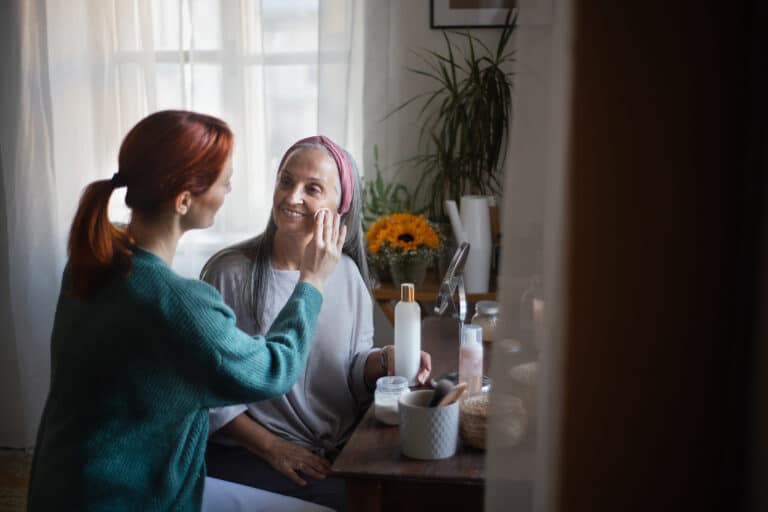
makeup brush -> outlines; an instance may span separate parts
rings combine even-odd
[[[438,402],[437,406],[449,405],[457,401],[462,395],[465,391],[467,387],[467,382],[462,382],[455,386]]]
[[[454,385],[450,380],[446,379],[442,379],[436,383],[432,397],[429,403],[428,402],[428,407],[433,407],[438,405],[443,399],[447,395],[451,392],[454,387]]]

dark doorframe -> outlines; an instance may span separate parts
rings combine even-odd
[[[599,511],[742,510],[765,503],[765,490],[750,503],[748,481],[761,472],[751,455],[760,443],[751,437],[756,420],[757,386],[767,381],[752,362],[759,360],[757,320],[765,321],[758,307],[763,260],[766,151],[765,68],[764,50],[765,10],[760,1],[725,2],[677,1],[618,2],[581,0],[575,2],[571,133],[568,168],[568,193],[564,329],[564,400],[558,509]]]

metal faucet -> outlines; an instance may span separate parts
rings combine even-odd
[[[460,344],[462,327],[466,318],[467,308],[467,300],[463,277],[463,272],[470,247],[469,242],[462,242],[454,254],[439,287],[436,304],[433,311],[438,315],[444,315],[450,304],[452,308],[453,316],[458,322],[458,340]],[[458,384],[458,372],[454,371],[430,380],[432,387],[436,387],[439,380],[446,379],[454,384]],[[454,297],[458,289],[458,303]]]
[[[454,254],[446,272],[441,282],[434,311],[437,315],[443,315],[450,304],[453,310],[453,316],[458,319],[459,327],[459,333],[466,318],[467,306],[467,302],[465,288],[463,280],[463,271],[470,248],[469,242],[462,242]],[[458,304],[454,296],[458,289]]]

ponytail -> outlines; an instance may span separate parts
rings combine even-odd
[[[134,242],[127,232],[114,226],[108,219],[108,205],[113,189],[127,186],[125,203],[133,211],[139,211],[149,215],[155,214],[184,190],[196,195],[205,193],[220,175],[231,153],[234,137],[226,122],[212,116],[186,111],[167,110],[153,113],[138,122],[126,135],[121,145],[118,157],[118,172],[109,180],[96,181],[87,186],[83,193],[71,228],[68,247],[69,262],[68,271],[70,284],[67,291],[79,297],[90,296],[117,277],[127,277],[130,271]]]
[[[116,228],[108,219],[108,205],[113,189],[120,184],[114,180],[101,180],[93,182],[86,187],[82,195],[70,232],[68,247],[70,287],[69,292],[78,297],[88,297],[103,287],[116,276],[126,277],[130,271],[133,240],[124,230]]]

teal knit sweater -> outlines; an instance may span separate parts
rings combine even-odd
[[[107,510],[114,511],[199,510],[205,477],[204,450],[208,436],[208,407],[267,399],[287,392],[304,369],[323,297],[313,286],[300,282],[266,337],[251,337],[236,328],[234,315],[214,288],[200,281],[181,278],[156,256],[137,247],[128,279],[118,279],[87,301],[60,294],[52,335],[52,361],[50,390],[39,429],[30,482],[28,510]]]

